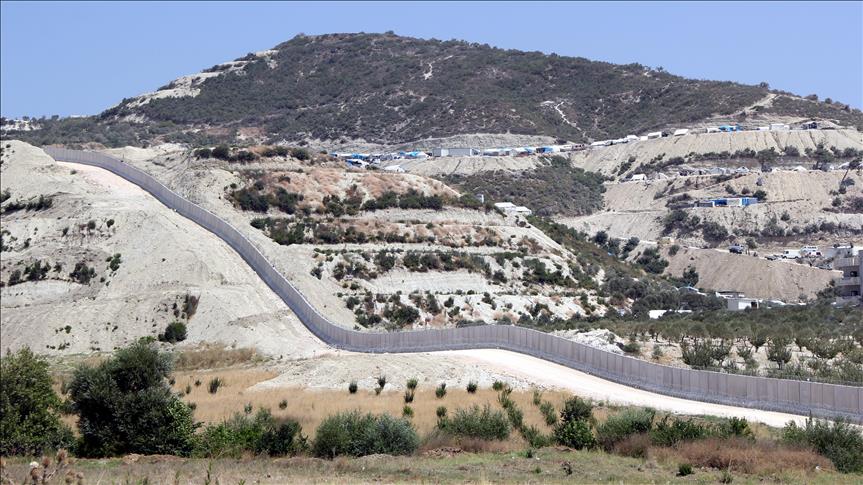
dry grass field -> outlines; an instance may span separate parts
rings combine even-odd
[[[541,484],[548,483],[588,484],[609,483],[663,484],[670,483],[699,484],[722,483],[723,473],[715,469],[693,466],[693,475],[676,477],[678,460],[663,457],[643,459],[625,457],[594,451],[578,451],[561,448],[543,448],[529,457],[523,452],[489,452],[481,453],[426,451],[414,456],[373,455],[360,458],[342,458],[328,460],[306,457],[268,459],[252,457],[241,459],[188,459],[166,456],[147,456],[131,455],[123,458],[74,461],[70,469],[83,474],[83,483],[114,484],[276,484],[299,483],[329,484],[464,483],[472,484],[503,483]],[[860,475],[843,475],[827,470],[803,472],[794,467],[773,473],[759,474],[730,473],[734,484],[801,484],[824,485],[860,483]],[[12,459],[9,467],[10,475],[17,477],[26,474],[27,460]]]
[[[355,395],[348,392],[348,381],[342,391],[285,388],[251,391],[247,389],[259,382],[275,377],[275,372],[253,368],[232,368],[215,370],[176,372],[173,388],[184,395],[184,400],[195,405],[195,418],[200,422],[211,423],[226,420],[236,413],[242,413],[249,403],[253,409],[269,408],[276,417],[291,417],[301,424],[306,435],[311,435],[325,417],[341,412],[356,410],[378,414],[385,413],[401,417],[405,405],[404,392],[389,390],[389,384],[378,396],[371,388],[359,388]],[[459,408],[488,404],[494,409],[501,409],[497,401],[498,393],[489,388],[478,389],[474,395],[463,389],[448,388],[444,398],[436,398],[434,388],[420,385],[411,403],[407,404],[413,409],[414,415],[411,420],[422,437],[434,429],[437,422],[436,408],[444,405],[450,414]],[[524,422],[546,432],[552,430],[546,424],[537,406],[533,404],[533,392],[516,391],[510,396],[524,412]],[[552,402],[557,410],[570,394],[558,391],[547,391],[542,394],[542,399]],[[215,394],[209,393],[209,382],[216,377],[224,382]],[[520,449],[523,443],[513,442],[511,446]],[[281,401],[286,401],[286,409],[280,409]],[[598,416],[602,416],[602,410],[597,411]]]

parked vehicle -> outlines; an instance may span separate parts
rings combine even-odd
[[[787,249],[783,251],[782,257],[785,259],[798,259],[802,256],[801,255],[799,250]]]
[[[736,245],[733,245],[728,248],[729,252],[733,253],[734,254],[743,254],[744,250],[743,246],[738,244],[734,244]]]
[[[781,255],[776,254],[772,254],[767,256],[766,255],[766,259],[770,261],[774,261],[779,259],[783,256]]]
[[[820,251],[818,251],[818,247],[814,246],[803,246],[800,251],[801,256],[816,256],[820,255]]]

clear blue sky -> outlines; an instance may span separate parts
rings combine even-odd
[[[4,116],[95,114],[127,97],[158,88],[173,79],[252,52],[267,49],[300,33],[381,32],[392,30],[401,35],[442,39],[462,39],[500,47],[584,57],[618,63],[637,62],[688,77],[736,81],[753,84],[766,80],[772,87],[804,95],[813,93],[859,107],[863,104],[863,3],[859,2],[673,3],[287,3],[251,2],[177,3],[72,3],[2,2],[0,110]]]

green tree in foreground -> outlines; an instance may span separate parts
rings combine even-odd
[[[160,352],[147,342],[141,341],[118,351],[113,358],[93,367],[85,365],[76,370],[69,391],[73,409],[79,416],[78,426],[81,435],[77,453],[82,456],[113,456],[131,453],[188,455],[193,449],[195,426],[190,408],[172,393],[167,381],[172,367],[170,356]]]
[[[51,387],[52,382],[45,359],[37,356],[27,347],[13,354],[8,351],[5,357],[0,358],[0,455],[38,455],[50,450],[68,447],[73,442],[72,431],[60,421],[59,412],[62,405],[61,401]]]

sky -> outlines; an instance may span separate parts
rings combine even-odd
[[[499,47],[583,57],[622,64],[636,62],[687,77],[748,83],[768,82],[771,87],[805,95],[813,93],[861,108],[863,104],[863,2],[736,2],[722,3],[642,2],[550,3],[487,2],[465,3],[444,2],[412,3],[378,2],[355,3],[195,2],[62,2],[4,2],[0,2],[0,111],[5,117],[96,114],[126,98],[157,89],[175,78],[257,51],[268,49],[302,32],[307,35],[340,32],[386,32],[422,38],[460,39]]]

